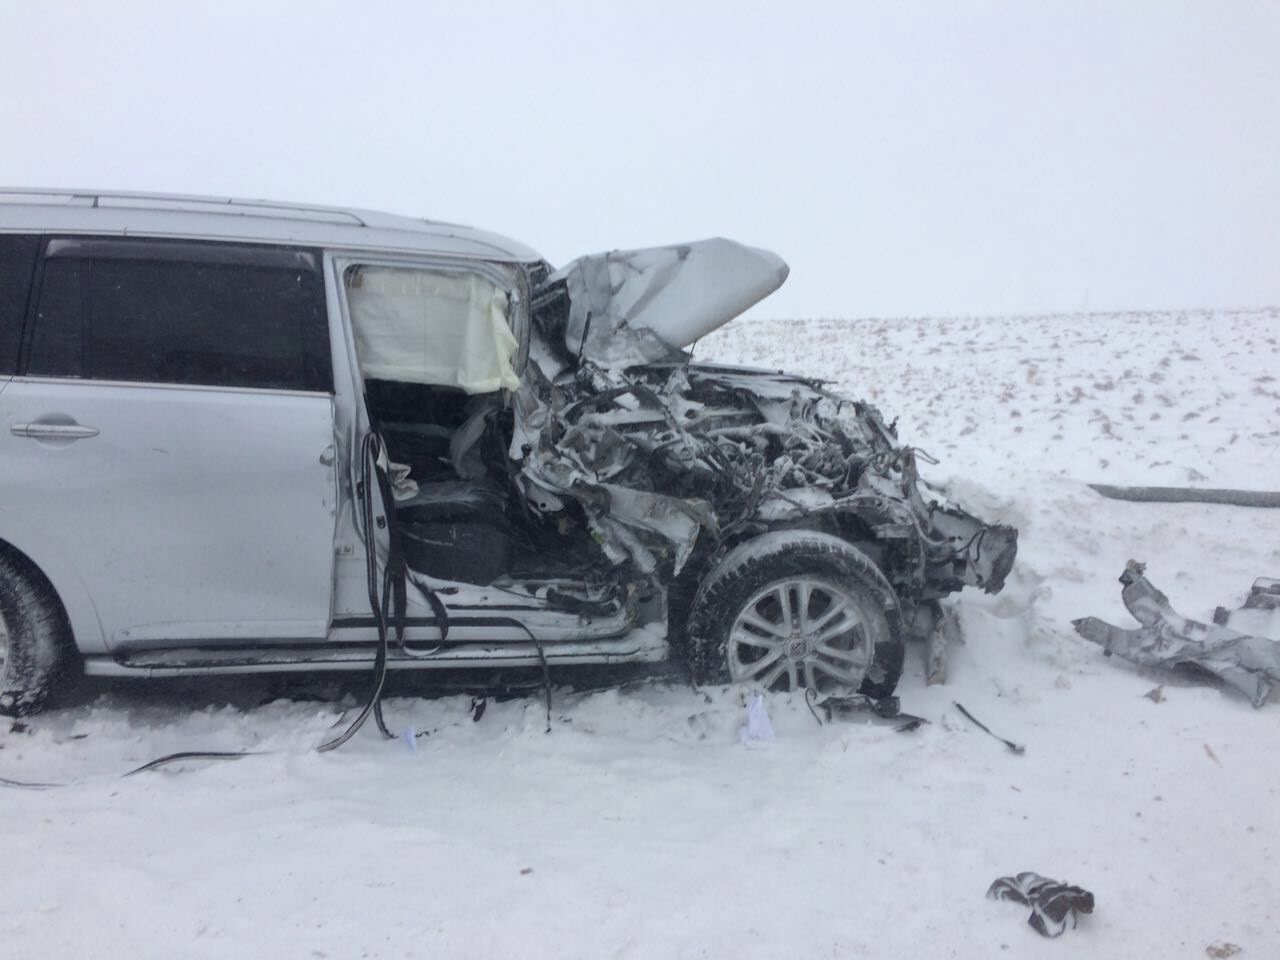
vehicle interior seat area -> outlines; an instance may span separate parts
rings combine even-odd
[[[456,479],[458,475],[452,466],[451,441],[471,416],[471,397],[460,389],[423,384],[366,379],[366,396],[370,414],[386,444],[392,461],[410,466],[410,476],[419,483]]]
[[[421,484],[413,497],[396,504],[396,522],[401,535],[406,562],[413,569],[432,577],[481,585],[489,584],[511,571],[513,540],[511,525],[506,512],[507,498],[491,484],[466,480],[446,481]]]
[[[511,570],[513,491],[507,461],[512,419],[503,394],[520,384],[511,362],[520,345],[509,324],[510,299],[503,284],[484,274],[375,264],[351,266],[343,273],[371,425],[383,438],[391,462],[409,466],[408,478],[418,486],[415,494],[397,503],[396,520],[411,568],[439,578],[487,585]]]
[[[487,585],[510,571],[512,564],[512,527],[508,516],[509,496],[498,471],[485,461],[507,454],[497,423],[502,406],[501,393],[469,395],[459,388],[369,379],[366,383],[367,402],[393,462],[407,464],[418,489],[414,495],[396,503],[396,519],[410,568],[440,579]]]

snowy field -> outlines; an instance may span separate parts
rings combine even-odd
[[[969,642],[953,653],[951,683],[927,688],[916,651],[899,688],[904,709],[932,721],[912,734],[865,722],[818,726],[800,700],[771,699],[776,741],[756,749],[737,743],[743,712],[738,692],[651,685],[591,694],[557,690],[553,734],[545,735],[541,697],[495,703],[473,724],[465,697],[388,700],[390,723],[432,732],[411,747],[367,731],[335,754],[313,752],[343,711],[340,703],[260,701],[261,685],[118,686],[0,733],[0,776],[74,783],[46,791],[0,790],[0,842],[7,881],[0,903],[0,956],[16,958],[392,957],[701,958],[1198,958],[1207,956],[1280,957],[1280,702],[1255,712],[1243,698],[1110,660],[1072,633],[1070,619],[1089,614],[1127,625],[1116,576],[1135,557],[1181,612],[1207,619],[1216,605],[1237,606],[1256,575],[1280,575],[1280,511],[1194,505],[1143,505],[1101,500],[1085,482],[1280,488],[1280,311],[989,319],[738,321],[698,345],[697,356],[815,374],[899,417],[900,437],[942,461],[925,471],[974,511],[1021,529],[1019,563],[1000,597],[964,596],[960,607]],[[1057,941],[1042,940],[1027,924],[1025,908],[983,899],[995,877],[1029,869],[1093,890],[1097,911]],[[178,766],[121,780],[117,774],[163,753],[195,749],[264,751],[234,763]],[[1027,752],[1015,756],[960,717],[954,699]],[[1142,696],[1164,682],[1163,703]]]

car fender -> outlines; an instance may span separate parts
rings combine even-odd
[[[22,553],[37,566],[52,585],[66,612],[77,648],[84,654],[106,653],[103,628],[95,606],[79,571],[71,560],[50,543],[48,536],[10,510],[0,508],[0,540]]]

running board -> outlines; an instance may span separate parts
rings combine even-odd
[[[340,644],[328,643],[305,646],[209,647],[172,648],[84,658],[84,672],[89,675],[149,677],[194,674],[244,674],[255,673],[372,670],[377,648],[370,644]],[[418,669],[536,667],[542,664],[538,650],[532,641],[480,643],[448,643],[430,647],[413,648],[410,656],[393,646],[388,656],[389,670]],[[655,632],[639,629],[617,638],[605,640],[546,642],[541,645],[548,664],[555,666],[574,664],[595,665],[658,662],[667,659],[669,647],[665,638]]]

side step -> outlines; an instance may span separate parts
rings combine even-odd
[[[359,671],[372,669],[377,647],[369,643],[324,643],[292,646],[187,647],[124,652],[116,656],[85,657],[84,673],[97,676],[174,676],[188,674],[229,674],[328,671]],[[533,641],[447,643],[425,648],[414,644],[414,655],[406,655],[393,645],[388,659],[389,669],[426,669],[516,667],[537,667],[542,662]],[[647,630],[634,630],[624,636],[605,640],[546,642],[542,644],[549,665],[649,663],[667,659],[669,648],[666,638]]]

